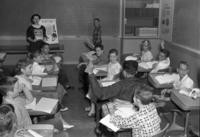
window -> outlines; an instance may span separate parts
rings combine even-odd
[[[125,9],[124,22],[125,26],[124,30],[125,36],[148,37],[158,37],[159,27],[159,13],[160,1],[158,0],[125,0]]]

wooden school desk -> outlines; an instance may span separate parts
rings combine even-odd
[[[62,90],[62,88],[60,88],[60,84],[57,83],[58,77],[57,75],[43,75],[45,76],[40,76],[42,79],[40,83],[40,85],[33,85],[32,95],[36,98],[36,102],[37,102],[43,97],[58,99],[59,99],[59,97],[61,93],[61,92],[65,92],[60,90]],[[31,117],[32,116],[41,116],[54,115],[57,111],[57,106],[54,111],[53,110],[51,114],[50,114],[43,112],[36,111],[32,110],[28,110]],[[48,81],[48,78],[55,78],[56,80],[56,85],[53,86],[49,85],[49,86],[45,84],[44,86],[43,80],[46,80],[46,77]]]
[[[179,93],[179,91],[173,90],[175,91],[171,92],[171,99],[181,110],[185,112],[186,118],[185,117],[184,132],[184,137],[187,137],[188,124],[189,120],[190,112],[194,110],[199,110],[200,108],[200,98],[194,99],[185,95]],[[175,125],[171,125],[175,127],[177,126]],[[175,130],[177,129],[172,129]]]

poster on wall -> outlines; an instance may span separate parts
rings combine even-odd
[[[46,29],[47,40],[46,42],[50,44],[57,44],[58,42],[58,37],[57,28],[56,19],[41,19],[40,22],[41,26],[42,24]]]
[[[160,25],[160,38],[164,40],[171,41],[172,41],[173,24],[174,8],[174,0],[161,0],[161,10]]]

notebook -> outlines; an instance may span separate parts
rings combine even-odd
[[[55,99],[42,97],[36,105],[34,110],[43,112],[50,113],[48,114],[52,113],[52,112],[57,105],[58,101],[58,99]]]
[[[56,87],[57,85],[57,77],[45,77],[47,78],[43,78],[42,81],[42,87]]]

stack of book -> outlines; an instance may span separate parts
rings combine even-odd
[[[141,28],[136,28],[136,34],[139,36],[154,36],[154,37],[158,36],[158,28],[146,27],[139,27]]]

